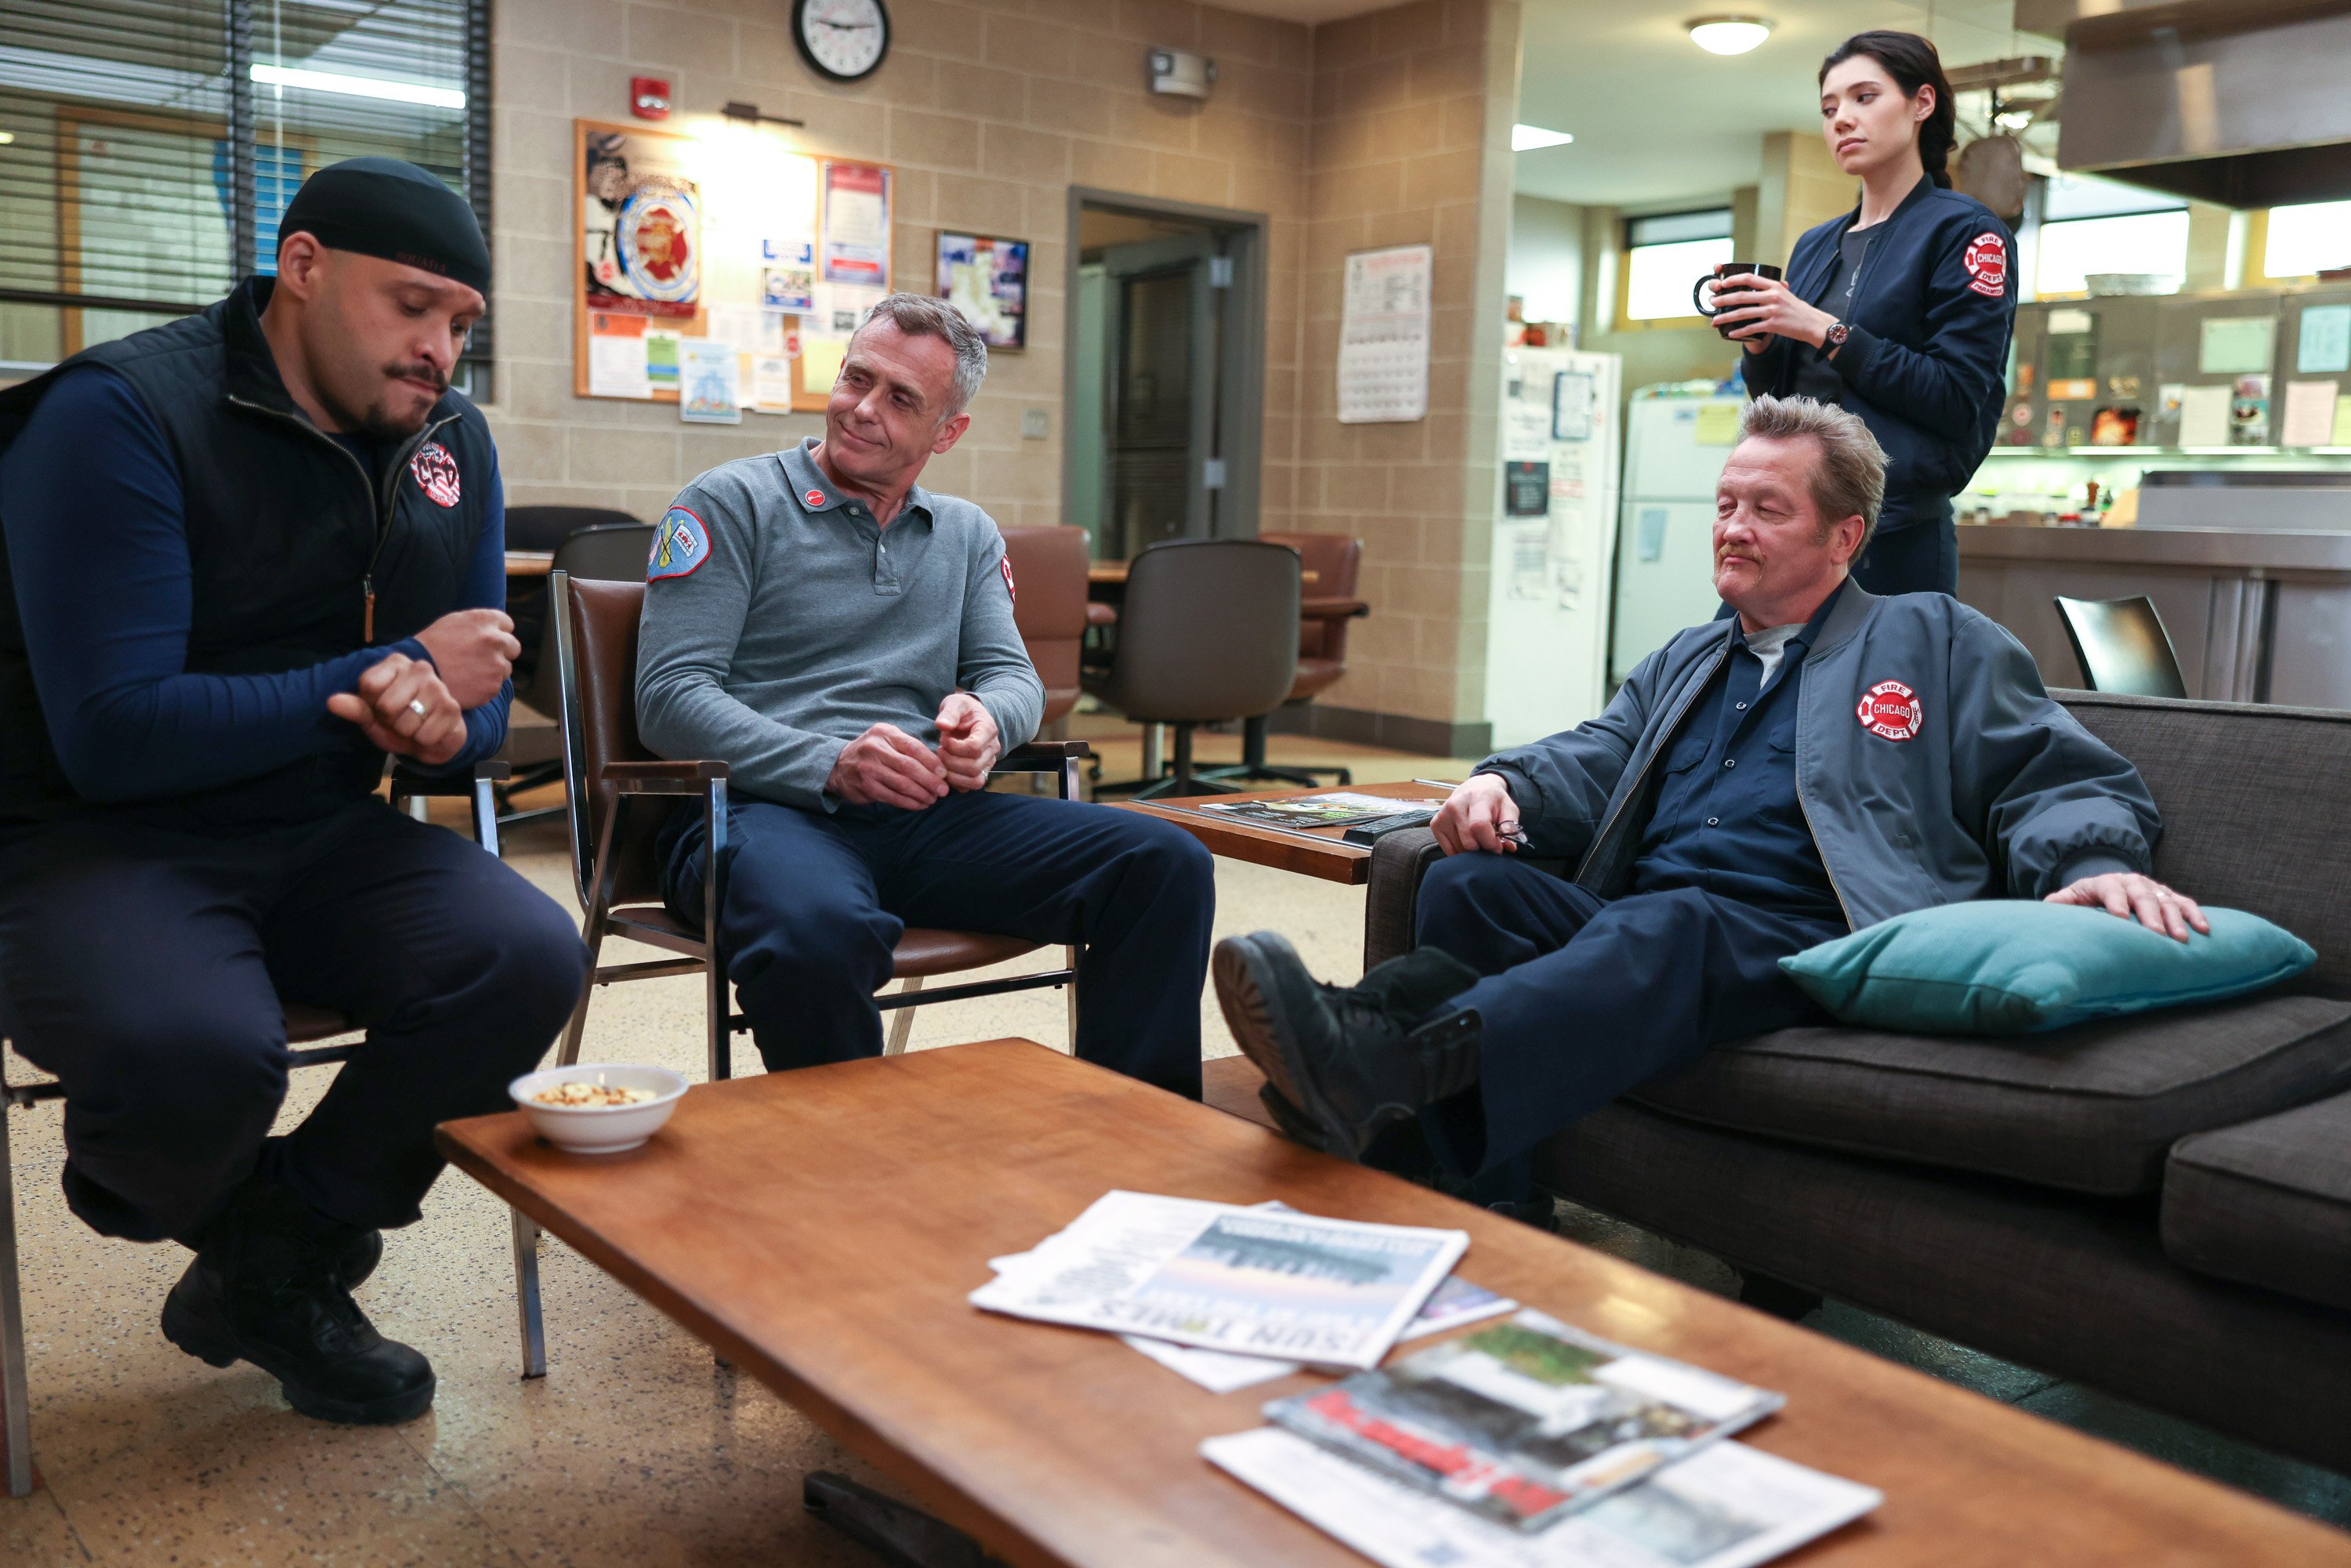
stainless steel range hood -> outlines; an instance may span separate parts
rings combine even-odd
[[[2066,41],[2058,162],[2066,170],[2100,173],[2203,201],[2241,208],[2351,198],[2351,0],[2317,4],[2291,0],[2014,0],[2015,26]]]

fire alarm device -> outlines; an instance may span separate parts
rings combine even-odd
[[[1215,61],[1196,53],[1154,47],[1146,51],[1145,59],[1147,83],[1152,92],[1207,99],[1217,78]]]
[[[664,120],[669,116],[671,110],[671,85],[668,79],[640,76],[631,78],[631,111],[635,117],[645,120]]]

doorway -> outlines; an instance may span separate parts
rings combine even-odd
[[[1126,560],[1153,544],[1181,538],[1254,538],[1257,533],[1264,331],[1264,217],[1075,189],[1071,192],[1063,521],[1089,529],[1094,559]]]

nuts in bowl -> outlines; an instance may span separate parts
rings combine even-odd
[[[625,1063],[584,1063],[538,1071],[517,1079],[509,1086],[509,1094],[544,1139],[569,1151],[586,1154],[621,1153],[638,1147],[667,1121],[688,1085],[684,1076],[663,1068]]]

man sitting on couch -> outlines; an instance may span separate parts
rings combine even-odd
[[[1267,932],[1219,943],[1213,969],[1223,1010],[1240,1046],[1268,1076],[1267,1103],[1294,1136],[1357,1159],[1383,1129],[1416,1113],[1440,1160],[1462,1174],[1497,1173],[1557,1129],[1717,1044],[1826,1018],[1778,968],[1779,958],[1912,910],[1983,896],[2033,897],[2103,908],[2180,940],[2208,926],[2196,904],[2147,876],[2160,818],[2137,771],[2049,698],[2027,651],[1994,622],[1938,592],[1876,598],[1848,580],[1848,565],[1867,546],[1883,497],[1886,456],[1858,418],[1830,404],[1766,397],[1750,403],[1718,486],[1714,585],[1735,614],[1683,632],[1637,667],[1599,718],[1488,761],[1447,800],[1432,826],[1446,853],[1419,891],[1416,948],[1344,988],[1317,985],[1282,937]],[[1527,863],[1532,857],[1571,862],[1573,881]]]

